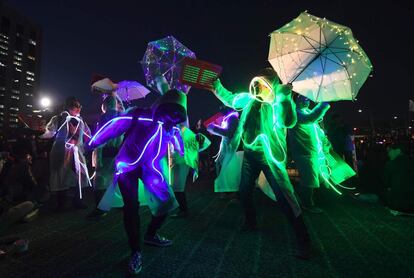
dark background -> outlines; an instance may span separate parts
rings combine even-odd
[[[332,105],[332,111],[342,113],[346,120],[353,125],[369,125],[368,110],[373,114],[376,126],[404,125],[408,115],[408,98],[414,99],[414,92],[411,86],[414,44],[413,40],[414,4],[403,1],[372,2],[332,0],[328,1],[164,1],[62,1],[52,0],[27,1],[9,0],[5,3],[27,16],[42,27],[43,33],[41,84],[41,94],[51,95],[55,102],[62,102],[66,96],[74,95],[80,98],[84,107],[84,114],[97,113],[99,98],[89,91],[92,73],[106,75],[117,81],[126,80],[136,80],[145,84],[140,63],[148,42],[172,35],[196,53],[198,58],[222,65],[224,69],[221,79],[225,86],[234,91],[247,89],[250,80],[261,67],[269,66],[267,60],[269,41],[269,33],[290,21],[306,10],[310,13],[350,27],[371,60],[374,68],[373,77],[368,79],[362,88],[355,102],[340,102]],[[199,117],[206,118],[215,113],[220,103],[210,92],[201,90],[192,90],[189,95],[189,114],[193,125]],[[141,103],[149,103],[155,97],[152,93]],[[363,109],[363,113],[357,113],[358,109]],[[393,120],[393,116],[398,116],[398,120]]]

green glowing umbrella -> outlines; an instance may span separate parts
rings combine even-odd
[[[303,12],[294,20],[270,34],[271,39],[268,59],[274,69],[278,74],[283,83],[292,83],[294,91],[299,93],[316,102],[346,100],[354,100],[373,68],[369,59],[354,37],[350,28]]]

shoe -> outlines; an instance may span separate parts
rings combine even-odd
[[[306,242],[300,242],[298,243],[297,254],[296,253],[295,257],[302,260],[309,260],[311,257],[311,245],[309,241],[304,241]]]
[[[414,216],[414,213],[410,213],[398,211],[396,210],[388,209],[390,213],[394,216]]]
[[[102,218],[106,216],[107,214],[107,212],[96,208],[97,209],[95,209],[87,215],[87,218]]]
[[[189,215],[188,211],[182,211],[180,210],[176,212],[171,214],[170,217],[173,218],[187,218]]]
[[[316,214],[320,214],[324,212],[323,209],[320,208],[313,205],[314,206],[302,206],[302,209],[311,213]]]
[[[34,220],[38,215],[39,209],[35,209],[29,213],[25,216],[23,217],[22,221],[26,223],[28,223]]]
[[[309,234],[305,223],[302,214],[294,219],[293,220],[293,228],[296,236],[297,244],[297,251],[296,258],[304,260],[309,260],[311,255],[311,242]]]
[[[142,261],[142,256],[140,252],[139,251],[135,251],[131,256],[130,260],[128,264],[128,269],[131,274],[138,274],[142,269],[143,264]]]
[[[144,239],[144,243],[148,245],[151,245],[159,247],[165,247],[170,246],[172,245],[172,241],[160,236],[157,234],[156,234],[153,236],[145,235]]]
[[[256,224],[245,224],[247,223],[244,224],[238,229],[242,232],[257,232],[258,230],[258,228]]]
[[[74,208],[79,209],[86,209],[89,207],[84,203],[83,202],[83,201],[79,199],[77,199],[72,202],[74,203],[72,203]]]

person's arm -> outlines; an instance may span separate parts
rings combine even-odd
[[[276,121],[277,127],[282,128],[291,128],[295,126],[297,121],[296,106],[292,99],[292,84],[279,84],[274,88],[276,96],[274,106],[276,110]]]
[[[227,126],[225,127],[219,126],[214,124],[210,124],[207,128],[208,131],[213,134],[216,135],[224,137],[232,137],[237,128],[239,121],[236,115],[232,116],[227,119]]]
[[[329,104],[325,102],[321,102],[316,105],[309,113],[305,113],[299,109],[297,111],[298,123],[307,124],[313,123],[317,122],[323,118],[328,110],[329,110],[330,106]]]
[[[124,133],[131,127],[132,121],[134,117],[131,112],[131,114],[125,114],[127,115],[117,117],[110,120],[100,127],[96,133],[92,137],[88,143],[88,148],[94,148],[98,147],[103,144],[109,140],[120,136]]]
[[[211,90],[219,100],[223,102],[223,104],[234,109],[238,110],[243,108],[252,100],[252,96],[248,93],[244,93],[234,94],[226,89],[221,83],[222,82],[218,79],[213,82],[213,87]]]
[[[59,116],[53,116],[46,126],[46,128],[45,132],[41,135],[38,137],[44,139],[48,139],[53,138],[56,133],[58,128]]]

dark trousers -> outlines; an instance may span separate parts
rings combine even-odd
[[[137,168],[136,170],[129,172],[120,175],[118,179],[118,183],[123,199],[124,205],[123,209],[124,227],[128,238],[128,242],[132,252],[141,251],[141,243],[139,207],[138,196],[138,180],[142,175],[142,168]],[[150,236],[154,236],[156,232],[161,226],[167,215],[167,214],[157,216],[153,216],[149,225],[147,229],[146,235]]]
[[[297,201],[293,194],[287,194],[277,182],[275,175],[272,172],[265,158],[263,153],[259,152],[245,151],[242,165],[241,180],[239,191],[240,199],[245,216],[245,224],[248,226],[256,226],[256,212],[253,198],[253,194],[255,189],[255,182],[262,170],[277,198],[277,203],[282,211],[287,217],[295,231],[297,237],[300,242],[305,241],[309,241],[309,238],[305,224],[302,217],[302,214],[295,216],[292,205],[297,204]],[[286,177],[278,178],[282,182],[290,182]]]
[[[188,210],[186,195],[186,193],[184,192],[174,192],[176,199],[179,205],[179,209],[184,212],[187,212]]]

